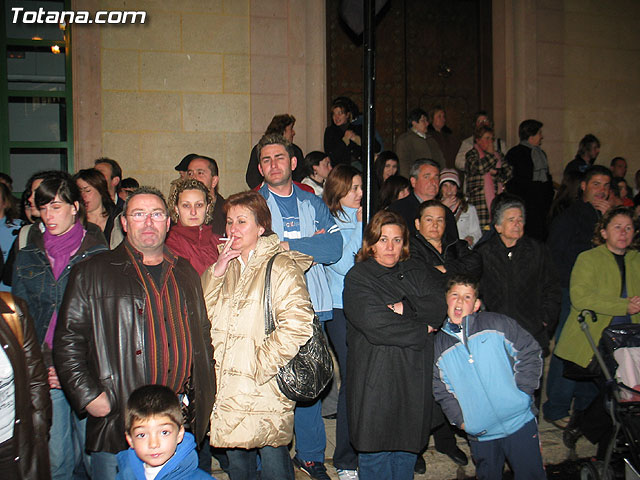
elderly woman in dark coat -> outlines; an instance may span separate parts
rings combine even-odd
[[[375,215],[365,229],[362,248],[357,257],[355,266],[346,275],[344,293],[344,308],[347,318],[347,340],[349,347],[347,363],[347,398],[350,438],[354,447],[359,453],[359,478],[363,480],[384,478],[412,480],[415,461],[431,429],[433,401],[431,390],[433,355],[433,330],[441,325],[446,313],[443,289],[434,269],[426,269],[419,262],[405,261],[409,255],[409,234],[403,218],[393,212],[381,211]]]
[[[497,233],[477,248],[482,258],[483,268],[480,286],[480,292],[487,310],[503,314],[513,318],[538,341],[546,356],[549,352],[549,332],[553,331],[558,316],[561,298],[559,281],[554,264],[545,245],[524,234],[525,220],[525,206],[519,198],[509,194],[503,194],[496,198],[492,211],[493,223]]]

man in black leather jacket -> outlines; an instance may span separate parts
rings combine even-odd
[[[201,285],[197,273],[185,259],[176,256],[163,245],[170,221],[162,193],[150,187],[141,187],[130,195],[125,204],[122,223],[128,237],[114,250],[97,255],[72,270],[60,311],[54,339],[54,360],[60,381],[73,408],[80,414],[88,414],[86,449],[91,452],[93,478],[114,479],[116,474],[116,453],[127,448],[124,432],[124,409],[130,392],[145,384],[162,384],[174,389],[195,414],[188,420],[199,444],[205,435],[214,399],[215,383],[209,321],[206,314]]]

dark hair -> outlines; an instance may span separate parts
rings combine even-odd
[[[130,434],[134,423],[137,421],[145,420],[153,417],[166,416],[178,427],[184,426],[184,419],[179,399],[175,392],[166,386],[158,385],[145,385],[134,390],[129,397],[126,405],[125,416],[125,431]]]
[[[443,181],[442,179],[441,179],[437,196],[436,197],[437,200],[442,201],[442,186],[448,182],[456,185],[457,189],[455,197],[459,200],[459,208],[458,206],[459,211],[463,213],[468,211],[469,203],[467,198],[464,194],[462,188],[456,184],[453,180],[449,179]]]
[[[426,119],[428,116],[427,112],[420,108],[413,108],[409,113],[407,118],[408,128],[412,128],[414,122],[417,123],[419,122],[421,117],[424,116]]]
[[[471,287],[475,292],[477,298],[479,294],[479,282],[477,278],[470,276],[466,274],[454,274],[448,281],[446,287],[447,294],[451,289],[453,287],[457,285],[462,285]]]
[[[3,209],[4,216],[7,224],[12,224],[18,215],[18,210],[16,204],[16,200],[11,191],[8,185],[3,182],[0,182],[0,198],[2,199]]]
[[[294,116],[289,114],[281,114],[279,115],[275,115],[267,127],[265,131],[265,135],[276,134],[283,135],[286,128],[290,125],[295,124],[296,120]]]
[[[206,226],[212,221],[213,215],[213,198],[211,193],[207,187],[199,180],[192,178],[184,178],[176,182],[167,200],[169,215],[174,223],[178,223],[179,219],[179,215],[176,211],[176,207],[179,202],[179,197],[182,192],[189,190],[198,190],[203,192],[205,197],[206,209],[205,217],[203,222]]]
[[[233,206],[241,206],[247,208],[253,213],[256,223],[260,226],[264,228],[264,232],[261,236],[268,236],[273,234],[270,211],[265,199],[261,194],[255,191],[244,191],[232,195],[227,198],[223,206],[225,216]]]
[[[583,176],[582,173],[576,170],[565,171],[562,180],[562,182],[556,194],[549,211],[549,220],[551,221],[570,206],[574,202],[580,198],[580,185]]]
[[[434,123],[433,122],[435,116],[437,112],[441,111],[446,113],[444,108],[441,104],[436,104],[429,109],[428,114],[428,120],[430,125]]]
[[[494,133],[494,131],[492,127],[488,125],[484,125],[477,126],[474,130],[474,141],[476,141],[480,139],[486,133]]]
[[[430,159],[425,158],[421,158],[414,161],[410,169],[409,176],[411,178],[417,178],[419,174],[421,167],[425,165],[429,165],[434,167],[438,169],[439,172],[441,168],[440,165],[437,161]]]
[[[424,212],[428,208],[437,207],[442,209],[446,216],[446,207],[443,203],[436,199],[432,199],[423,202],[419,205],[416,214],[415,219],[420,219]]]
[[[32,188],[34,181],[43,179],[53,174],[55,174],[59,171],[52,170],[50,171],[42,171],[34,173],[27,181],[25,185],[25,188],[22,194],[19,209],[20,207],[20,218],[24,221],[28,221],[28,218],[26,214],[26,207],[27,203],[33,192]]]
[[[265,146],[272,145],[281,145],[285,148],[291,160],[295,155],[292,145],[288,140],[281,135],[277,134],[270,134],[262,136],[257,145],[258,160],[260,163],[261,151]]]
[[[134,178],[130,177],[128,177],[123,179],[120,183],[121,189],[128,188],[137,188],[140,186],[138,181]]]
[[[94,166],[101,164],[106,164],[110,165],[112,170],[111,175],[112,179],[117,177],[122,179],[122,170],[117,161],[106,157],[102,157],[95,160]]]
[[[63,202],[72,205],[78,202],[78,219],[83,223],[86,221],[84,203],[81,197],[80,192],[74,180],[68,173],[60,171],[55,171],[44,178],[35,193],[35,203],[38,209],[54,200],[57,195]]]
[[[341,213],[345,214],[340,201],[343,198],[348,194],[352,186],[353,178],[357,175],[362,177],[361,173],[355,168],[349,165],[343,164],[339,164],[330,172],[326,180],[323,191],[323,199],[332,215],[337,216]]]
[[[379,208],[384,209],[386,208],[398,199],[399,194],[402,190],[411,188],[411,183],[406,177],[399,175],[392,175],[381,186],[379,194],[380,199]]]
[[[630,218],[635,231],[634,217],[634,213],[632,209],[624,206],[618,206],[608,209],[602,216],[596,225],[594,232],[594,236],[592,240],[593,244],[597,246],[605,244],[606,240],[602,237],[601,230],[605,230],[609,224],[616,216],[621,215],[626,216]]]
[[[106,217],[112,214],[116,207],[109,194],[106,180],[102,173],[94,168],[84,169],[77,172],[73,177],[73,181],[77,183],[79,179],[84,181],[97,190],[101,197],[101,201],[103,209],[102,214],[105,218]]]
[[[591,149],[592,144],[596,144],[600,148],[600,142],[597,137],[592,134],[587,134],[580,140],[577,153],[577,156],[581,157]]]
[[[215,159],[202,155],[195,155],[189,162],[190,164],[193,160],[200,159],[204,160],[208,162],[208,166],[213,177],[218,176],[219,176],[219,171],[217,163]],[[188,164],[187,167],[188,169]]]
[[[305,176],[310,176],[314,174],[313,167],[318,166],[321,161],[328,157],[324,152],[318,151],[313,151],[308,153],[303,160],[304,162]]]
[[[539,132],[543,125],[543,123],[537,120],[533,119],[527,119],[520,123],[518,131],[520,141],[525,141],[534,136]]]
[[[599,175],[607,176],[611,179],[614,177],[610,169],[604,166],[600,165],[593,165],[584,172],[582,182],[588,183],[594,176]]]
[[[4,183],[7,183],[11,188],[13,185],[13,180],[11,176],[3,172],[0,172],[0,182],[4,181]]]
[[[351,115],[352,120],[356,118],[361,114],[358,107],[353,100],[345,96],[341,96],[334,99],[331,107],[331,111],[337,107],[341,108],[344,112]]]
[[[164,196],[161,191],[154,187],[150,186],[141,186],[135,190],[131,192],[125,201],[123,207],[123,215],[127,214],[129,204],[134,197],[138,195],[153,195],[158,197],[162,202],[164,206],[166,212],[168,215],[168,208],[167,203]]]
[[[614,166],[618,160],[622,160],[626,164],[627,163],[625,158],[623,157],[618,156],[616,157],[615,157],[611,160],[610,165],[611,167],[615,167]]]
[[[383,176],[386,163],[389,160],[395,161],[399,165],[399,160],[397,154],[391,151],[387,150],[379,153],[374,163],[375,179],[379,188],[384,182]]]
[[[391,211],[383,210],[376,213],[371,219],[364,230],[362,247],[356,256],[355,262],[363,261],[373,257],[373,247],[380,239],[382,232],[382,227],[386,225],[396,225],[400,227],[402,231],[403,241],[403,245],[400,262],[409,258],[409,230],[404,219],[398,214]]]

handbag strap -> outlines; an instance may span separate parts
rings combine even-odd
[[[13,295],[8,292],[0,292],[0,297],[14,313],[3,313],[2,316],[7,324],[10,328],[17,340],[21,348],[23,345],[23,334],[22,325],[19,316],[19,310],[16,305]]]
[[[265,282],[263,294],[264,315],[265,329],[265,334],[268,335],[275,330],[275,324],[273,319],[272,310],[271,287],[271,274],[274,261],[276,256],[283,252],[276,252],[269,260],[267,264],[265,276]]]

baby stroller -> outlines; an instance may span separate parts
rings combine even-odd
[[[581,464],[580,476],[581,480],[613,480],[618,478],[628,480],[640,480],[640,328],[640,324],[621,324],[608,326],[603,332],[599,348],[594,342],[585,319],[586,315],[590,315],[594,323],[597,318],[592,310],[583,310],[578,317],[580,326],[593,350],[596,359],[606,382],[604,387],[605,407],[613,423],[611,439],[607,447],[604,461],[592,461]]]

